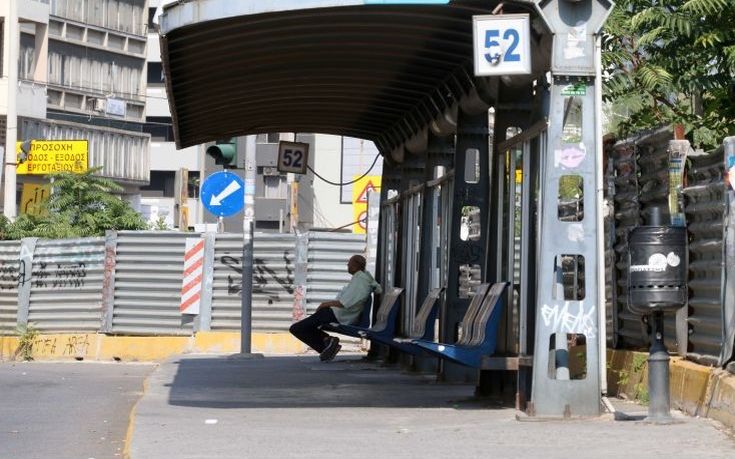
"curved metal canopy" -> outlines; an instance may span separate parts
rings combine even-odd
[[[388,1],[282,0],[195,0],[175,3],[165,8],[161,23],[162,56],[177,145],[181,148],[231,136],[270,132],[318,132],[357,137],[374,141],[382,152],[390,151],[425,130],[430,123],[455,108],[462,98],[485,90],[472,75],[472,16],[478,14],[490,14],[499,0],[455,0],[450,3],[428,0],[420,4],[392,4]]]

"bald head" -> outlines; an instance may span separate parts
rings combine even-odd
[[[348,271],[350,274],[354,274],[359,271],[364,271],[366,267],[366,260],[363,256],[359,255],[354,255],[349,259],[348,264]]]

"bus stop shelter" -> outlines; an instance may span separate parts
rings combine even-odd
[[[440,314],[440,342],[452,343],[463,332],[458,325],[469,304],[473,286],[483,282],[511,282],[495,354],[484,360],[479,385],[514,392],[520,406],[535,415],[598,415],[604,382],[604,287],[599,270],[602,266],[600,72],[599,32],[613,4],[603,0],[478,1],[474,0],[276,0],[183,0],[167,6],[161,18],[161,50],[177,145],[181,148],[229,137],[272,132],[312,132],[351,136],[373,141],[384,157],[377,278],[386,286],[404,287],[398,331],[409,332],[419,304],[432,288],[446,287]],[[444,362],[440,367],[442,380],[462,380],[476,375],[462,367]],[[564,360],[574,350],[583,349],[582,369],[574,372]],[[528,18],[516,32],[503,20]],[[526,69],[502,70],[517,60],[528,64]],[[496,25],[483,29],[473,21],[488,18]],[[518,47],[515,32],[530,46]],[[470,225],[469,235],[461,233],[462,223]]]

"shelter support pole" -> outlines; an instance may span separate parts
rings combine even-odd
[[[386,160],[383,165],[383,172],[381,182],[380,194],[381,210],[379,220],[378,254],[376,262],[376,272],[372,273],[381,284],[384,292],[395,285],[394,279],[396,266],[395,261],[395,253],[389,253],[394,250],[391,237],[395,230],[393,226],[394,217],[388,213],[387,208],[381,206],[398,190],[400,183],[400,170],[393,161]],[[388,355],[389,347],[376,342],[371,342],[368,359],[375,359],[382,358]],[[375,297],[373,304],[371,323],[375,322],[381,298]]]
[[[503,97],[498,101],[493,124],[493,153],[491,157],[491,204],[489,212],[489,240],[486,264],[487,282],[511,281],[511,288],[506,291],[505,305],[498,332],[496,354],[502,356],[517,357],[525,347],[519,342],[526,337],[529,299],[528,294],[534,290],[529,286],[534,277],[522,274],[535,272],[533,231],[531,227],[535,224],[531,215],[531,187],[535,176],[531,169],[532,155],[537,154],[526,147],[528,142],[520,143],[509,151],[499,151],[499,145],[520,132],[527,130],[532,123],[532,89],[529,85],[512,88],[506,87],[499,92]],[[523,405],[523,400],[530,398],[530,368],[520,366],[517,371],[497,370],[481,370],[476,393],[483,396],[493,396],[518,405]],[[513,106],[525,108],[504,109],[504,102],[513,100]],[[528,382],[522,381],[522,376],[528,373]]]
[[[419,257],[419,271],[417,293],[417,308],[419,307],[432,289],[442,287],[442,280],[439,275],[441,259],[440,229],[439,225],[447,222],[440,222],[440,196],[436,187],[426,187],[423,196],[421,222],[421,247]],[[439,137],[430,132],[429,136],[424,174],[424,181],[429,182],[448,172],[451,168],[453,161],[455,148],[453,136]],[[417,371],[423,373],[435,373],[438,369],[438,358],[429,356],[419,355],[414,357],[413,368]],[[439,308],[443,298],[439,297],[438,303],[435,307]]]
[[[601,409],[601,385],[600,364],[605,355],[598,336],[601,332],[600,311],[606,305],[600,302],[598,268],[601,264],[598,232],[603,231],[598,219],[601,182],[602,142],[597,127],[602,110],[597,95],[601,81],[595,75],[600,57],[595,48],[597,37],[612,7],[611,3],[593,2],[572,2],[558,0],[537,4],[538,11],[553,35],[547,152],[542,171],[541,206],[542,213],[537,286],[537,304],[533,374],[532,402],[528,408],[529,414],[557,417],[582,416],[598,416]],[[569,203],[576,204],[576,209],[569,214]]]
[[[441,314],[440,341],[454,344],[461,332],[460,322],[469,305],[471,295],[475,286],[485,281],[485,265],[488,236],[488,223],[490,179],[488,172],[489,168],[488,113],[485,111],[475,115],[469,115],[460,110],[458,118],[456,139],[454,193],[449,251],[449,265],[446,298]],[[477,383],[477,371],[443,360],[439,378],[445,382],[468,382]],[[463,234],[463,218],[465,227]],[[477,220],[469,222],[470,218]]]
[[[414,220],[415,216],[416,197],[409,199],[410,190],[423,182],[425,160],[423,156],[414,155],[406,156],[400,166],[401,176],[399,190],[401,197],[399,208],[400,215],[397,219],[398,231],[396,266],[396,285],[403,287],[404,291],[400,303],[401,308],[396,323],[396,333],[408,334],[415,312],[418,266],[416,262],[417,252],[416,242],[421,230]],[[390,348],[389,360],[409,365],[409,359],[394,348]]]

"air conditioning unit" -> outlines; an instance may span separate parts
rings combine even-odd
[[[98,112],[104,112],[106,109],[106,99],[95,98],[93,103],[92,105],[94,110]]]

